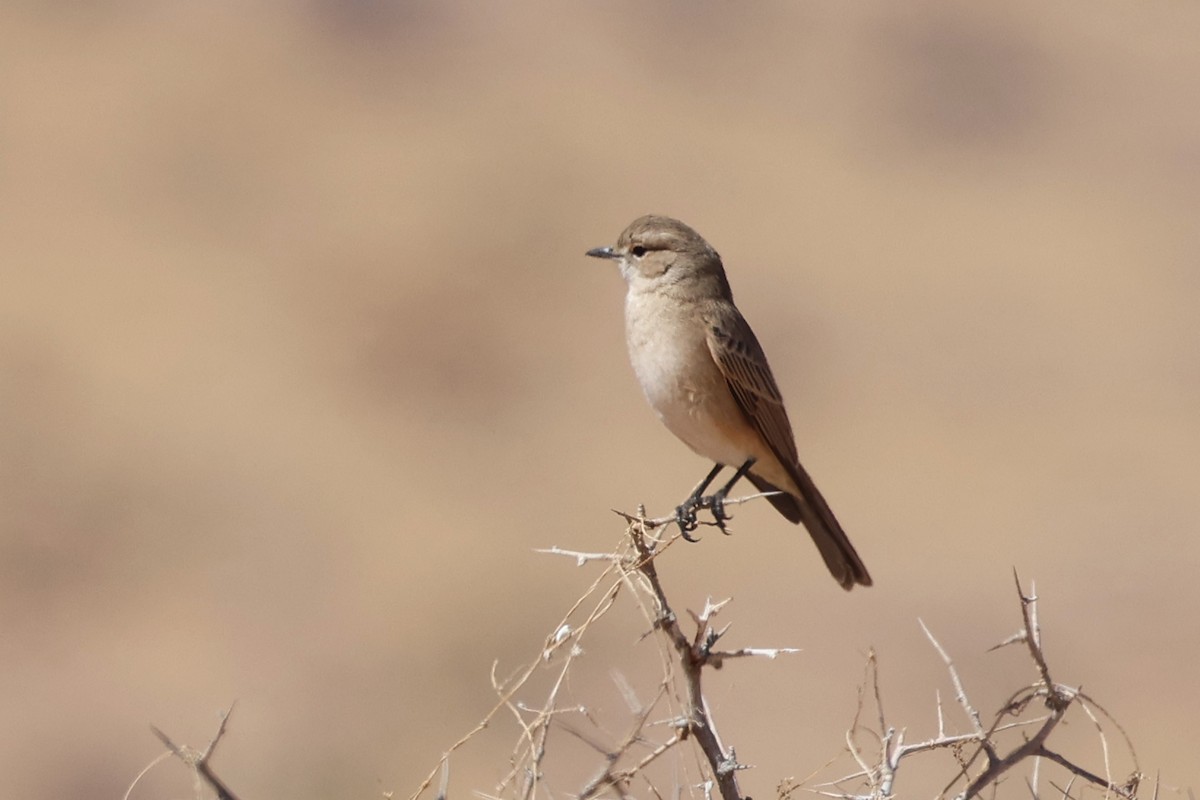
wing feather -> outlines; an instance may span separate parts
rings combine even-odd
[[[754,428],[790,476],[800,492],[799,496],[775,496],[770,498],[777,509],[791,521],[804,523],[833,575],[844,588],[849,589],[856,584],[871,585],[872,581],[865,567],[820,492],[799,462],[794,436],[781,395],[762,348],[749,325],[733,305],[722,304],[710,310],[705,320],[709,348],[735,400]],[[751,480],[762,490],[777,489],[751,471]]]
[[[794,437],[781,394],[766,359],[765,354],[753,332],[740,314],[734,311],[732,315],[726,314],[711,317],[707,322],[709,348],[739,406],[771,450],[789,472],[798,461]]]

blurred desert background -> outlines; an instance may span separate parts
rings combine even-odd
[[[643,212],[669,213],[695,226],[724,256],[738,301],[765,345],[789,405],[802,456],[870,568],[877,586],[844,594],[828,576],[809,540],[761,502],[736,510],[735,534],[672,550],[659,569],[680,609],[730,595],[728,646],[803,647],[789,660],[733,663],[709,680],[722,734],[746,764],[742,789],[769,798],[780,779],[804,777],[841,751],[868,648],[879,651],[889,716],[915,739],[935,732],[934,693],[950,686],[916,619],[934,629],[985,710],[1036,674],[1021,651],[984,652],[1019,626],[1011,569],[1037,582],[1048,655],[1057,680],[1083,686],[1125,726],[1143,768],[1170,787],[1196,786],[1200,748],[1200,497],[1200,5],[1192,3],[484,3],[315,0],[301,3],[12,2],[0,6],[0,768],[9,797],[118,797],[162,749],[148,725],[201,747],[232,700],[238,705],[213,767],[243,798],[405,797],[494,702],[488,673],[507,675],[540,652],[544,637],[599,571],[533,552],[538,546],[607,551],[624,530],[611,508],[667,513],[709,467],[662,430],[640,395],[624,354],[621,280],[611,265],[583,257]],[[650,694],[655,676],[622,664],[653,645],[633,612],[592,637],[570,690],[619,736],[627,716],[612,671]],[[492,790],[518,734],[508,716],[453,759],[451,797]],[[132,798],[189,797],[192,781],[180,763],[162,763],[135,788]],[[590,775],[601,757],[564,732],[550,757]],[[1102,766],[1094,734],[1079,730],[1079,761]],[[1114,770],[1132,768],[1114,735]]]

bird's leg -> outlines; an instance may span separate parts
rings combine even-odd
[[[694,542],[698,540],[690,535],[690,532],[695,530],[698,524],[696,514],[697,508],[702,507],[703,492],[711,483],[724,466],[718,462],[704,479],[696,487],[684,503],[676,508],[676,521],[684,538],[689,541]]]
[[[722,532],[728,534],[724,523],[731,518],[725,511],[724,503],[729,492],[740,479],[747,474],[756,461],[755,457],[751,457],[740,466],[730,480],[715,493],[712,497],[707,499],[717,525]]]

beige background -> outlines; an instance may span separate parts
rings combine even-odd
[[[1190,3],[1009,3],[991,10],[957,3],[458,3],[9,3],[0,8],[0,768],[10,797],[117,797],[159,750],[148,723],[199,746],[228,702],[240,702],[215,766],[244,797],[403,797],[492,702],[487,673],[522,664],[595,573],[531,552],[540,545],[605,550],[622,531],[610,507],[670,509],[708,468],[657,426],[624,360],[619,276],[583,255],[648,210],[682,217],[718,247],[788,398],[803,457],[869,565],[878,586],[845,596],[827,576],[809,542],[762,504],[739,511],[733,536],[674,551],[663,572],[681,607],[732,594],[730,644],[803,646],[791,661],[733,664],[712,681],[724,734],[757,769],[742,776],[745,789],[766,798],[780,778],[805,775],[838,753],[868,647],[880,650],[892,717],[915,737],[933,732],[933,693],[947,683],[915,620],[923,617],[955,655],[984,707],[1034,675],[1020,653],[983,652],[1017,626],[1011,568],[1038,582],[1050,658],[1060,680],[1083,685],[1125,724],[1144,767],[1173,787],[1196,783],[1200,438],[1200,6]],[[626,717],[608,673],[636,653],[642,626],[628,613],[592,640],[571,692],[622,732]],[[502,725],[455,760],[452,791],[490,790],[516,734]],[[162,764],[133,797],[186,797],[192,786],[182,766]],[[565,743],[560,758],[586,775],[597,754]],[[1079,760],[1099,766],[1098,745],[1081,722]]]

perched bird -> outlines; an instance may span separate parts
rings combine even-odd
[[[835,579],[845,589],[873,584],[870,576],[830,508],[799,461],[791,426],[778,388],[759,342],[734,302],[720,256],[696,231],[676,219],[648,214],[635,220],[622,232],[614,246],[593,248],[586,255],[616,261],[626,282],[625,322],[630,360],[647,399],[667,428],[698,454],[716,462],[714,468],[675,513],[685,537],[697,527],[696,509],[710,508],[718,525],[724,530],[726,495],[743,475],[762,492],[778,492],[767,499],[787,520],[805,525]],[[710,497],[702,494],[725,465],[737,469],[732,478]]]

